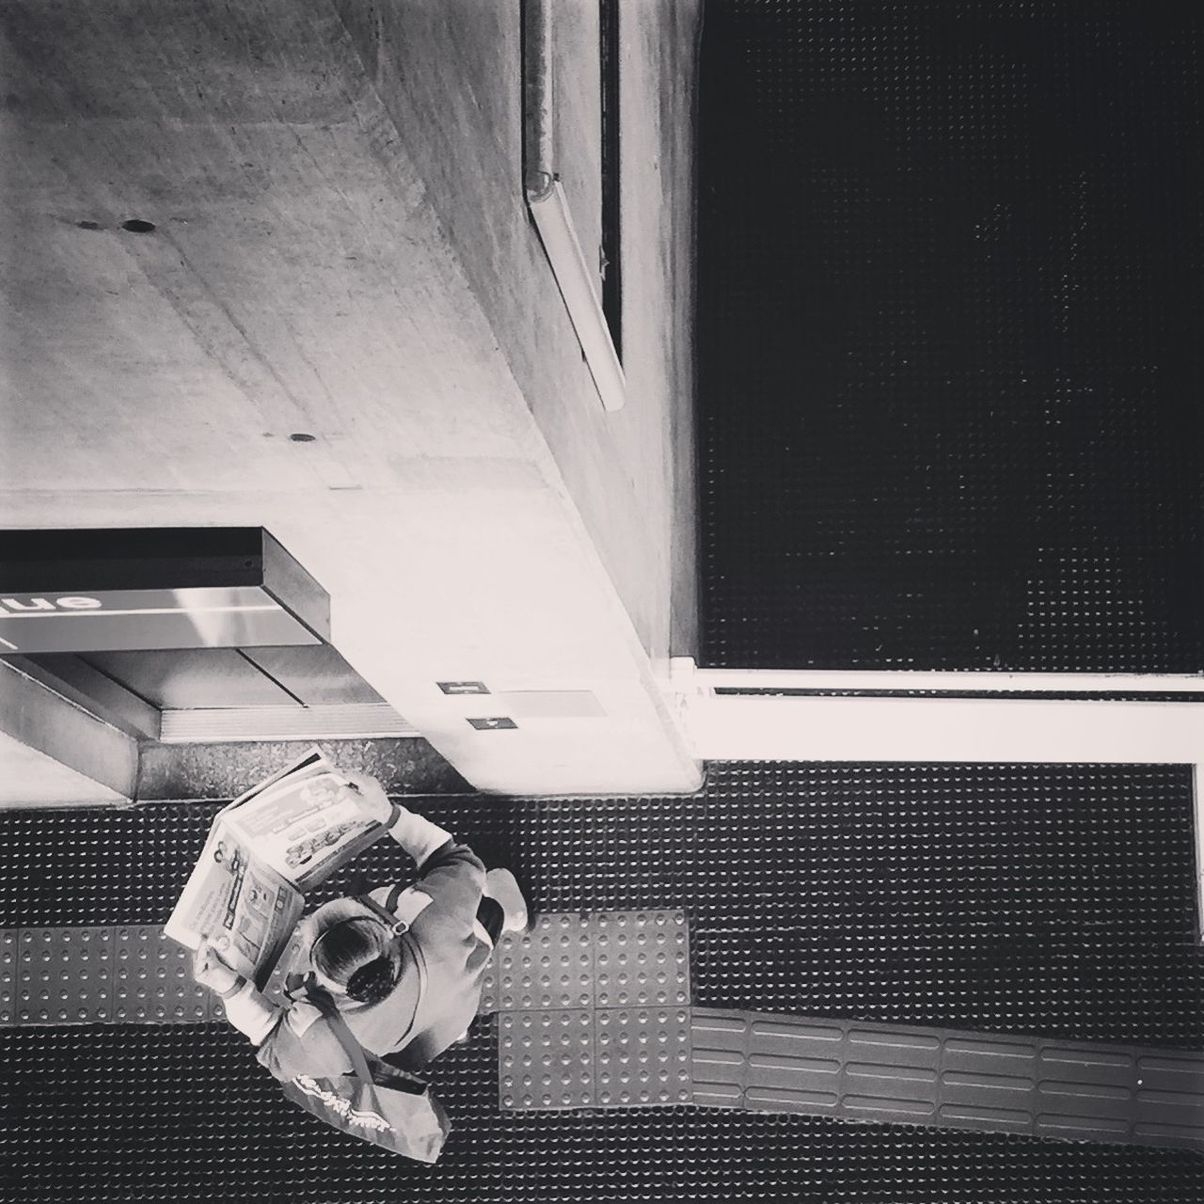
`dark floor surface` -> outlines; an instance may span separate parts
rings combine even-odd
[[[1178,767],[925,767],[722,764],[699,797],[554,801],[473,797],[423,801],[429,815],[472,840],[490,862],[512,864],[542,910],[684,907],[690,915],[695,1001],[700,1004],[1204,1048],[1204,961],[1194,943],[1190,776]],[[1204,1197],[1204,1160],[1194,1154],[686,1109],[555,1115],[497,1112],[495,1038],[487,1023],[471,1044],[436,1063],[431,1077],[457,1128],[436,1168],[416,1167],[329,1131],[285,1102],[237,1035],[221,1027],[8,1029],[0,1033],[9,1072],[6,1154],[20,1177],[13,1200],[256,1199],[345,1203],[376,1200],[523,1201],[740,1199],[875,1202],[1197,1201]],[[0,815],[4,925],[162,921],[200,845],[214,806],[174,803],[125,812]],[[399,849],[378,846],[364,861],[369,882],[405,870]]]
[[[1201,86],[1204,6],[1184,0],[710,0],[706,8],[701,98],[699,373],[701,664],[732,668],[978,669],[1180,673],[1204,670],[1204,343],[1199,332],[1204,274],[1204,90]]]

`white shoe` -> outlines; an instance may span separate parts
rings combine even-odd
[[[502,932],[525,932],[529,925],[529,914],[526,901],[513,874],[507,869],[494,869],[487,872],[484,896],[496,900],[503,909],[505,917]]]

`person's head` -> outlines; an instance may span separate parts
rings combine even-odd
[[[398,981],[402,966],[402,948],[397,936],[380,920],[370,916],[356,916],[336,923],[324,932],[314,944],[311,955],[314,967],[320,978],[358,1002],[377,1003],[388,995]]]

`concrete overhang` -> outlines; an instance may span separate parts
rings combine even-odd
[[[681,478],[673,465],[688,399],[689,228],[659,204],[689,173],[688,141],[689,93],[653,104],[668,74],[691,62],[692,28],[676,4],[629,6],[624,104],[648,119],[625,143],[625,255],[648,270],[630,273],[630,335],[624,343],[629,402],[619,415],[603,412],[523,202],[519,7],[464,4],[378,6],[273,0],[250,8],[200,1],[181,8],[104,0],[89,5],[7,4],[0,15],[6,96],[2,121],[4,242],[0,472],[6,527],[262,525],[331,593],[332,641],[355,668],[478,788],[528,794],[690,791],[699,770],[660,692],[669,649],[673,562],[684,563]],[[597,702],[582,713],[527,716],[505,731],[473,728],[482,700],[443,694],[437,681],[481,679],[494,691],[590,692]]]

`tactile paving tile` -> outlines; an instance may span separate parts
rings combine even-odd
[[[1146,1050],[1136,1054],[1137,1105],[1133,1132],[1134,1140],[1151,1144],[1185,1145],[1204,1153],[1204,1055],[1172,1054],[1168,1051]]]
[[[650,910],[625,912],[557,913],[540,916],[529,933],[503,937],[487,976],[481,1011],[499,1011],[499,1090],[506,1107],[522,1109],[614,1107],[692,1103],[690,1087],[689,960],[688,925],[684,911]],[[541,1051],[537,1063],[530,1043],[542,1034],[564,1032],[549,1025],[548,1016],[583,1016],[589,1039],[569,1054]]]
[[[745,1106],[744,1092],[749,1065],[747,1044],[750,1021],[748,1014],[737,1011],[730,1012],[709,1008],[694,1008],[691,1015],[692,1073],[694,1102],[698,1105],[738,1109]]]
[[[192,952],[166,937],[160,928],[152,926],[122,926],[115,931],[115,958],[116,962],[114,1018],[122,1023],[158,1024],[203,1023],[213,1018],[213,1002],[217,997],[192,979]]]
[[[16,1017],[17,976],[17,964],[19,940],[19,932],[14,929],[0,930],[0,1026],[13,1025]]]
[[[873,1075],[873,1082],[890,1076],[885,1055],[854,1068],[851,1058],[842,1068],[838,1055],[842,1038],[841,1026],[822,1023],[777,1022],[773,1017],[753,1017],[748,1030],[748,1067],[744,1095],[747,1106],[764,1111],[799,1111],[815,1109],[819,1115],[833,1113],[837,1104],[839,1075],[843,1068],[848,1088],[846,1111],[851,1114],[861,1107],[871,1110],[876,1099],[875,1088],[867,1080],[863,1093],[858,1093],[856,1074]],[[866,1114],[865,1119],[901,1119],[900,1113],[911,1117],[911,1109],[901,1104],[894,1116]],[[914,1075],[905,1076],[910,1088]],[[866,1056],[872,1057],[878,1051],[872,1048]],[[906,1089],[900,1094],[914,1094]]]
[[[115,947],[113,930],[100,927],[75,928],[26,928],[19,931],[17,944],[15,1022],[19,1024],[73,1024],[106,1022],[113,1018]]]
[[[0,1024],[12,1024],[202,1023],[221,1015],[215,996],[192,981],[191,953],[165,937],[159,925],[0,929],[3,959],[0,969]]]
[[[692,1103],[690,1008],[681,1006],[659,1007],[636,1007],[598,1010],[594,1013],[597,1103],[601,1107],[641,1106]]]
[[[506,933],[499,942],[483,982],[481,1012],[557,1008],[590,1007],[593,1003],[593,946],[589,918],[579,913],[555,913],[538,916],[530,931],[522,934]]]
[[[480,1013],[552,1007],[686,1006],[690,1003],[688,922],[683,911],[652,910],[644,912],[558,913],[539,915],[529,933],[502,935],[484,979]]]
[[[595,1004],[600,1008],[662,1006],[684,1006],[690,1003],[688,926],[683,912],[653,911],[593,915],[591,925],[594,947]]]
[[[592,1107],[595,1100],[594,1040],[593,1015],[590,1009],[552,1009],[548,1010],[505,1012],[499,1018],[498,1055],[499,1101],[503,1109],[576,1109]]]
[[[1204,1152],[1204,1053],[1051,1041],[1021,1037],[695,1008],[692,1015],[693,1097],[695,1104],[767,1112],[790,1112],[860,1121],[903,1123],[1072,1140],[1178,1146]]]

